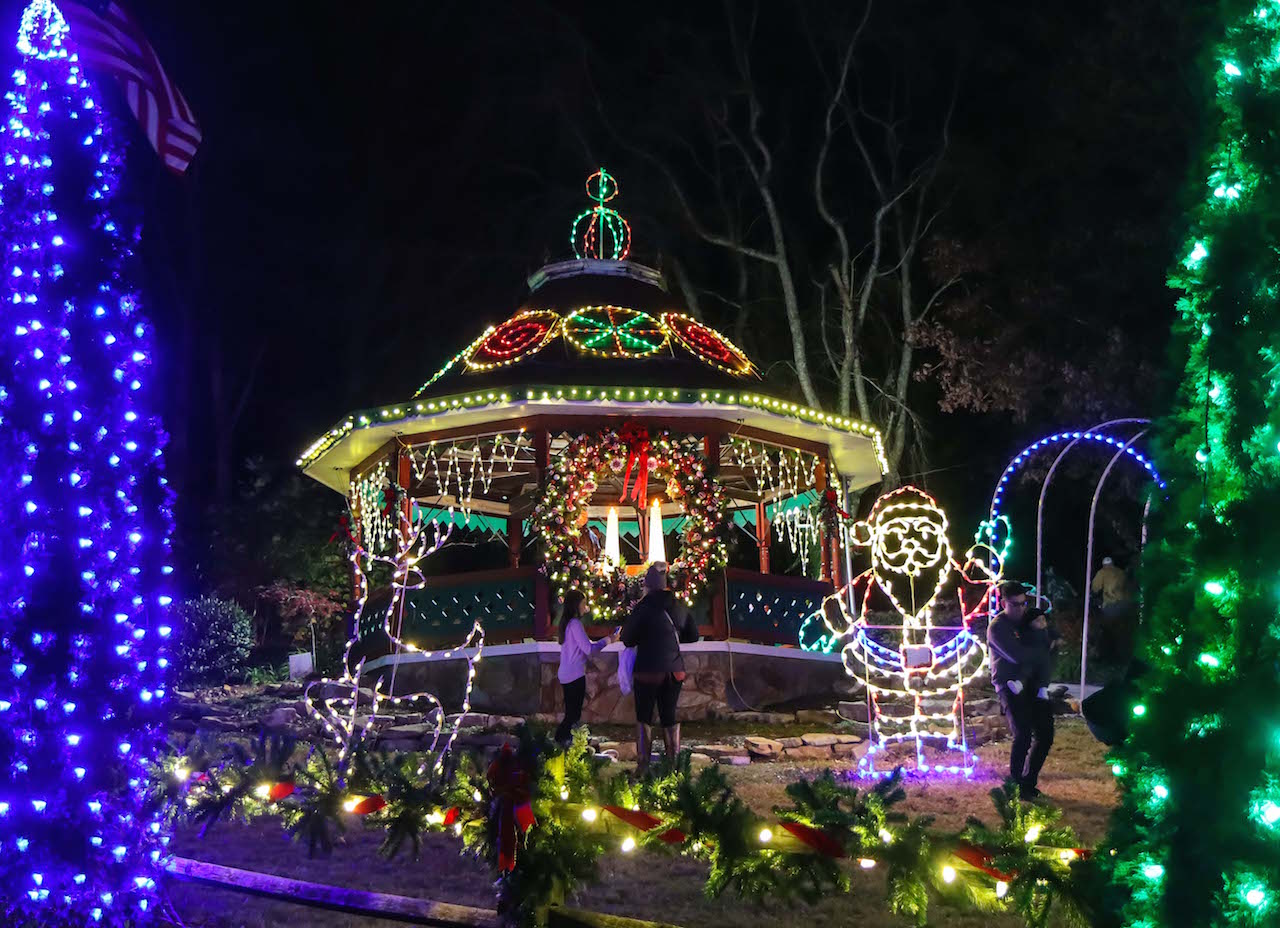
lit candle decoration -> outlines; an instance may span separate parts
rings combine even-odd
[[[655,499],[652,503],[649,516],[649,535],[648,554],[646,563],[666,562],[661,508],[659,500]]]
[[[615,507],[610,507],[608,511],[606,531],[606,538],[604,552],[604,570],[609,573],[619,568],[621,560],[618,515]]]

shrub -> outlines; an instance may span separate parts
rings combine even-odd
[[[183,683],[222,683],[242,680],[247,670],[249,655],[254,643],[252,619],[235,601],[206,596],[184,602],[179,609],[182,625],[178,657],[179,663],[178,674]]]

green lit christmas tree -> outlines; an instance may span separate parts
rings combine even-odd
[[[1204,60],[1212,72],[1212,96],[1205,128],[1209,146],[1197,174],[1199,184],[1186,231],[1185,247],[1170,278],[1180,295],[1172,348],[1182,378],[1171,410],[1159,423],[1162,463],[1171,487],[1146,557],[1144,660],[1148,666],[1131,711],[1129,738],[1112,758],[1124,795],[1109,842],[1114,911],[1123,925],[1141,928],[1276,925],[1280,920],[1280,530],[1280,309],[1280,3],[1226,3]]]

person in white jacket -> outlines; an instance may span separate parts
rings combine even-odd
[[[561,649],[558,679],[562,687],[565,714],[555,733],[556,741],[566,745],[571,739],[572,728],[580,721],[586,688],[585,676],[588,658],[619,638],[620,628],[604,638],[592,641],[587,634],[582,619],[589,609],[584,593],[579,590],[571,590],[565,595],[559,629],[559,638]]]

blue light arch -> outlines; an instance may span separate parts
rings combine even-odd
[[[1166,489],[1166,484],[1150,459],[1128,443],[1130,439],[1117,437],[1101,430],[1105,427],[1122,422],[1136,422],[1144,420],[1119,420],[1115,423],[1105,423],[1088,430],[1059,432],[1045,437],[1028,446],[1012,459],[1003,472],[994,491],[989,510],[989,519],[995,520],[1001,513],[1000,507],[1007,485],[1027,461],[1038,452],[1051,446],[1065,442],[1090,441],[1119,449],[1123,447],[1124,454],[1143,467],[1160,489]]]

